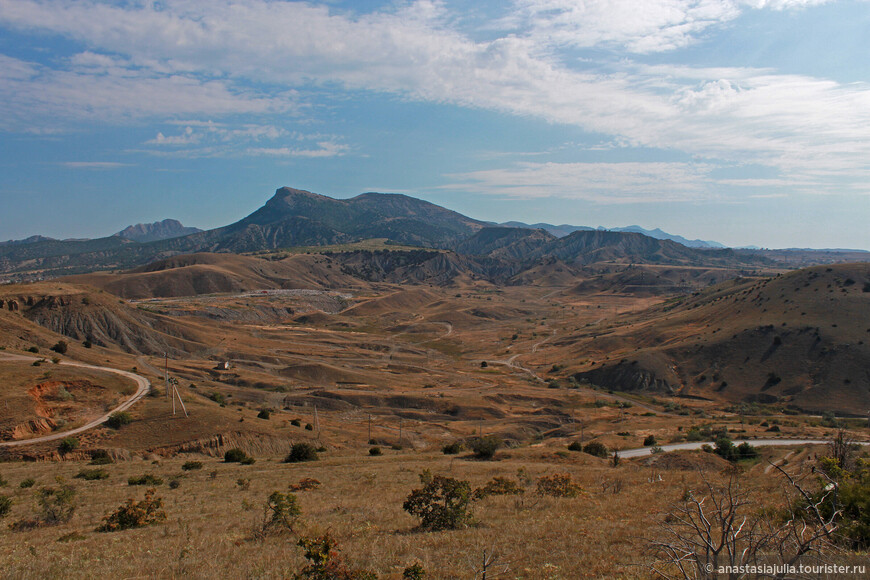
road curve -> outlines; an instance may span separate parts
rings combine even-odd
[[[112,413],[126,410],[145,396],[150,390],[151,386],[149,381],[140,375],[130,372],[112,368],[96,366],[72,361],[63,361],[58,364],[114,373],[130,379],[136,382],[138,387],[134,395],[99,418],[77,428],[49,435],[22,440],[0,442],[0,447],[14,447],[47,442],[60,439],[78,434],[100,425],[106,421]],[[34,357],[4,353],[0,353],[0,360],[27,361],[42,360],[42,357]]]
[[[829,444],[828,440],[790,439],[740,439],[733,442],[736,445],[746,442],[753,446],[779,446]],[[689,450],[695,450],[699,449],[704,445],[710,445],[712,442],[706,441],[704,442],[691,442],[665,445],[661,446],[662,451]],[[645,447],[626,450],[618,451],[620,457],[625,458],[630,458],[646,456],[652,454],[652,447]],[[870,445],[870,442],[854,442],[860,445]]]

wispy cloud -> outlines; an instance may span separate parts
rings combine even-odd
[[[110,122],[147,117],[167,119],[218,118],[241,114],[263,117],[260,127],[281,125],[267,120],[297,110],[307,88],[380,91],[417,101],[444,103],[533,117],[605,135],[617,144],[679,151],[711,160],[761,163],[809,181],[814,170],[858,175],[870,154],[870,87],[762,69],[649,66],[625,58],[606,63],[566,61],[559,50],[574,47],[614,48],[637,53],[664,52],[696,42],[709,29],[730,23],[748,9],[788,10],[823,4],[823,0],[602,0],[517,0],[515,16],[502,22],[502,35],[480,42],[454,29],[447,4],[421,0],[361,15],[301,2],[174,0],[113,5],[93,0],[0,1],[0,26],[62,34],[85,47],[64,66],[31,63],[0,56],[0,128],[31,127],[44,117]],[[278,140],[282,135],[205,134],[193,125],[190,135],[159,133],[147,145],[159,148],[200,146],[199,153],[226,150],[217,140],[234,138],[248,154],[282,157],[340,155],[348,149],[335,144],[306,147],[277,143],[250,144],[258,140]]]
[[[106,170],[127,167],[131,166],[132,164],[117,162],[93,161],[77,161],[73,162],[63,162],[59,164],[65,167],[72,169],[101,170]]]

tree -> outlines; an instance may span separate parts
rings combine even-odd
[[[836,527],[837,513],[825,514],[820,508],[828,500],[830,490],[817,498],[806,492],[802,484],[779,467],[774,465],[786,480],[785,486],[788,508],[780,513],[763,510],[751,492],[743,487],[736,470],[732,470],[725,482],[713,482],[707,474],[701,473],[701,482],[697,489],[687,490],[682,499],[658,522],[659,533],[647,543],[655,555],[655,561],[651,566],[654,573],[661,578],[703,579],[742,578],[745,574],[717,572],[724,566],[730,567],[766,564],[793,566],[810,558],[819,557],[824,548],[833,548],[832,535]]]
[[[51,350],[60,354],[65,354],[68,349],[68,343],[63,340],[59,340],[55,345],[51,347]]]

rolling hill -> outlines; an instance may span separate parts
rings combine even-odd
[[[684,299],[674,299],[642,314],[626,318],[610,328],[589,330],[556,342],[572,355],[565,355],[578,362],[591,356],[573,376],[578,380],[624,391],[645,391],[742,403],[776,404],[814,411],[833,410],[863,415],[870,409],[870,302],[870,267],[866,264],[843,264],[805,269],[766,279],[734,280],[717,285]]]

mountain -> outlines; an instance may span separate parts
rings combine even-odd
[[[510,221],[498,225],[508,227],[530,229],[542,229],[555,236],[561,238],[578,231],[608,231],[628,233],[639,233],[652,238],[670,240],[688,247],[706,249],[714,248],[720,249],[727,247],[716,241],[690,240],[681,236],[667,233],[658,228],[652,230],[648,230],[636,225],[624,227],[611,228],[579,226],[564,224],[558,226],[546,223],[526,224],[522,222]]]
[[[636,225],[617,228],[610,228],[611,231],[638,233],[657,239],[667,239],[681,244],[688,247],[697,248],[725,248],[726,246],[718,242],[701,240],[700,239],[690,240],[681,236],[667,233],[658,228],[652,230],[648,230]]]
[[[141,223],[129,226],[114,235],[127,239],[142,243],[179,237],[203,231],[199,228],[183,226],[179,221],[172,219],[166,219],[161,221],[150,223]]]
[[[4,242],[0,242],[0,246],[6,246],[23,245],[35,243],[43,241],[55,241],[54,238],[47,237],[39,235],[34,235],[27,238],[19,240],[9,240]]]
[[[526,224],[522,222],[510,221],[497,225],[508,227],[528,229],[541,229],[546,231],[556,237],[564,237],[576,231],[591,231],[595,229],[587,226],[576,226],[567,224],[555,225],[546,223]]]

